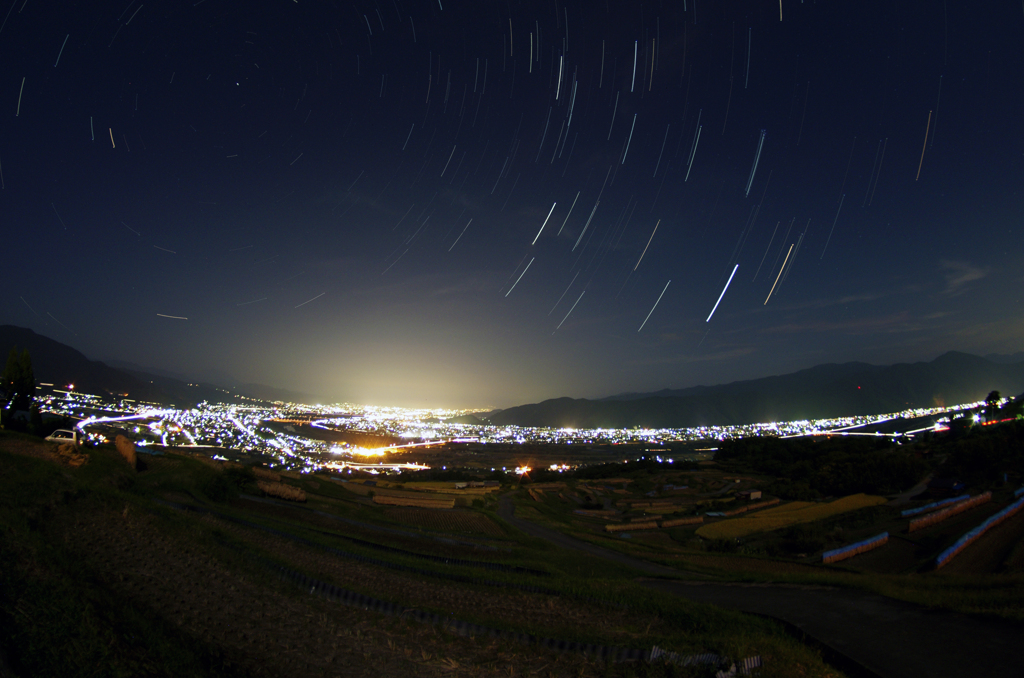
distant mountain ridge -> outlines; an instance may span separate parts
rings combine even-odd
[[[58,387],[74,384],[76,390],[96,394],[123,395],[134,400],[186,407],[202,402],[237,402],[236,395],[273,401],[298,402],[314,402],[315,398],[260,384],[242,384],[227,389],[213,384],[190,382],[164,370],[147,370],[131,363],[119,363],[130,367],[117,368],[104,362],[92,360],[73,348],[28,329],[9,325],[0,325],[0,359],[4,360],[12,347],[29,350],[37,383],[52,383]]]
[[[108,365],[141,378],[155,380],[155,376],[161,377],[161,381],[168,380],[182,384],[190,385],[194,384],[207,389],[213,389],[219,392],[229,391],[230,393],[263,400],[312,404],[318,402],[328,402],[327,398],[293,391],[258,383],[243,383],[223,373],[213,377],[217,380],[193,380],[179,373],[157,368],[149,368],[125,361],[115,360],[107,360]]]
[[[986,354],[984,358],[994,363],[1003,364],[1011,364],[1024,361],[1024,352],[1016,352],[1012,354]]]
[[[824,364],[789,374],[726,384],[663,390],[651,393],[626,393],[595,400],[560,398],[499,410],[483,415],[491,424],[547,427],[598,428],[678,428],[705,425],[729,425],[893,412],[915,407],[928,407],[980,400],[994,389],[1008,396],[1024,392],[1024,354],[980,356],[951,351],[932,361],[881,366],[862,363]],[[237,402],[238,395],[267,400],[313,403],[318,398],[258,384],[237,385],[228,388],[176,378],[173,372],[137,369],[117,369],[105,363],[91,360],[75,349],[26,328],[0,324],[0,359],[5,359],[12,346],[30,351],[37,381],[61,386],[73,383],[79,391],[123,396],[136,400],[187,407],[202,401]]]
[[[561,398],[509,408],[493,413],[489,422],[498,425],[581,428],[679,428],[710,425],[729,425],[874,414],[980,400],[994,389],[1008,396],[1024,391],[1024,362],[998,363],[968,353],[948,352],[931,361],[880,366],[863,363],[824,364],[789,374],[713,386],[702,386],[644,394],[628,393],[597,400]]]

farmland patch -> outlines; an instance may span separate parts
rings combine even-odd
[[[388,518],[409,526],[444,532],[454,532],[480,534],[495,537],[505,536],[500,527],[483,514],[467,511],[430,509],[407,507],[395,507],[386,509],[384,513]]]

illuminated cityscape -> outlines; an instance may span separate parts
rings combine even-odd
[[[793,437],[817,435],[853,435],[886,436],[898,439],[940,428],[952,413],[980,408],[984,402],[966,403],[948,407],[921,408],[876,415],[725,426],[653,429],[589,429],[495,426],[484,423],[456,423],[451,420],[484,411],[480,410],[412,409],[345,404],[311,405],[249,401],[245,405],[204,402],[191,409],[180,409],[124,399],[113,399],[55,388],[37,398],[44,412],[77,420],[76,426],[95,442],[111,440],[120,433],[143,447],[192,449],[223,459],[225,454],[261,458],[268,466],[310,472],[322,469],[396,470],[429,468],[423,464],[394,460],[418,448],[456,443],[520,445],[659,445],[716,441],[755,436]],[[318,434],[360,434],[381,441],[378,445],[317,438]],[[714,446],[692,449],[713,453]]]

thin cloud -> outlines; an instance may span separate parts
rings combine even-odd
[[[630,360],[628,364],[634,367],[664,365],[680,365],[700,363],[728,362],[757,353],[757,349],[751,346],[743,347],[706,353],[677,354],[661,357],[649,357]]]
[[[821,320],[811,320],[778,325],[760,330],[764,334],[795,334],[818,333],[868,334],[881,333],[904,332],[922,329],[920,325],[905,312],[894,314],[836,322]]]
[[[974,266],[968,262],[947,260],[943,260],[939,263],[944,270],[946,281],[945,295],[957,296],[964,293],[968,284],[976,280],[980,280],[988,275],[990,269],[985,269]]]

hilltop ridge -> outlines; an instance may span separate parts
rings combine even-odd
[[[1011,396],[1024,390],[1024,362],[1007,364],[952,350],[931,361],[880,366],[857,362],[819,365],[788,374],[711,386],[701,386],[650,393],[628,393],[597,400],[562,397],[505,409],[490,415],[490,422],[497,425],[580,428],[678,428],[709,425],[731,425],[874,414],[981,400],[994,389]]]
[[[4,359],[12,347],[29,351],[37,381],[61,387],[73,384],[76,390],[97,394],[120,395],[134,400],[187,407],[203,401],[214,402],[230,402],[238,396],[271,401],[302,402],[315,403],[316,397],[260,384],[217,384],[190,382],[188,377],[159,369],[151,369],[121,361],[109,361],[115,364],[91,359],[76,349],[26,328],[9,325],[0,325],[0,350]]]

